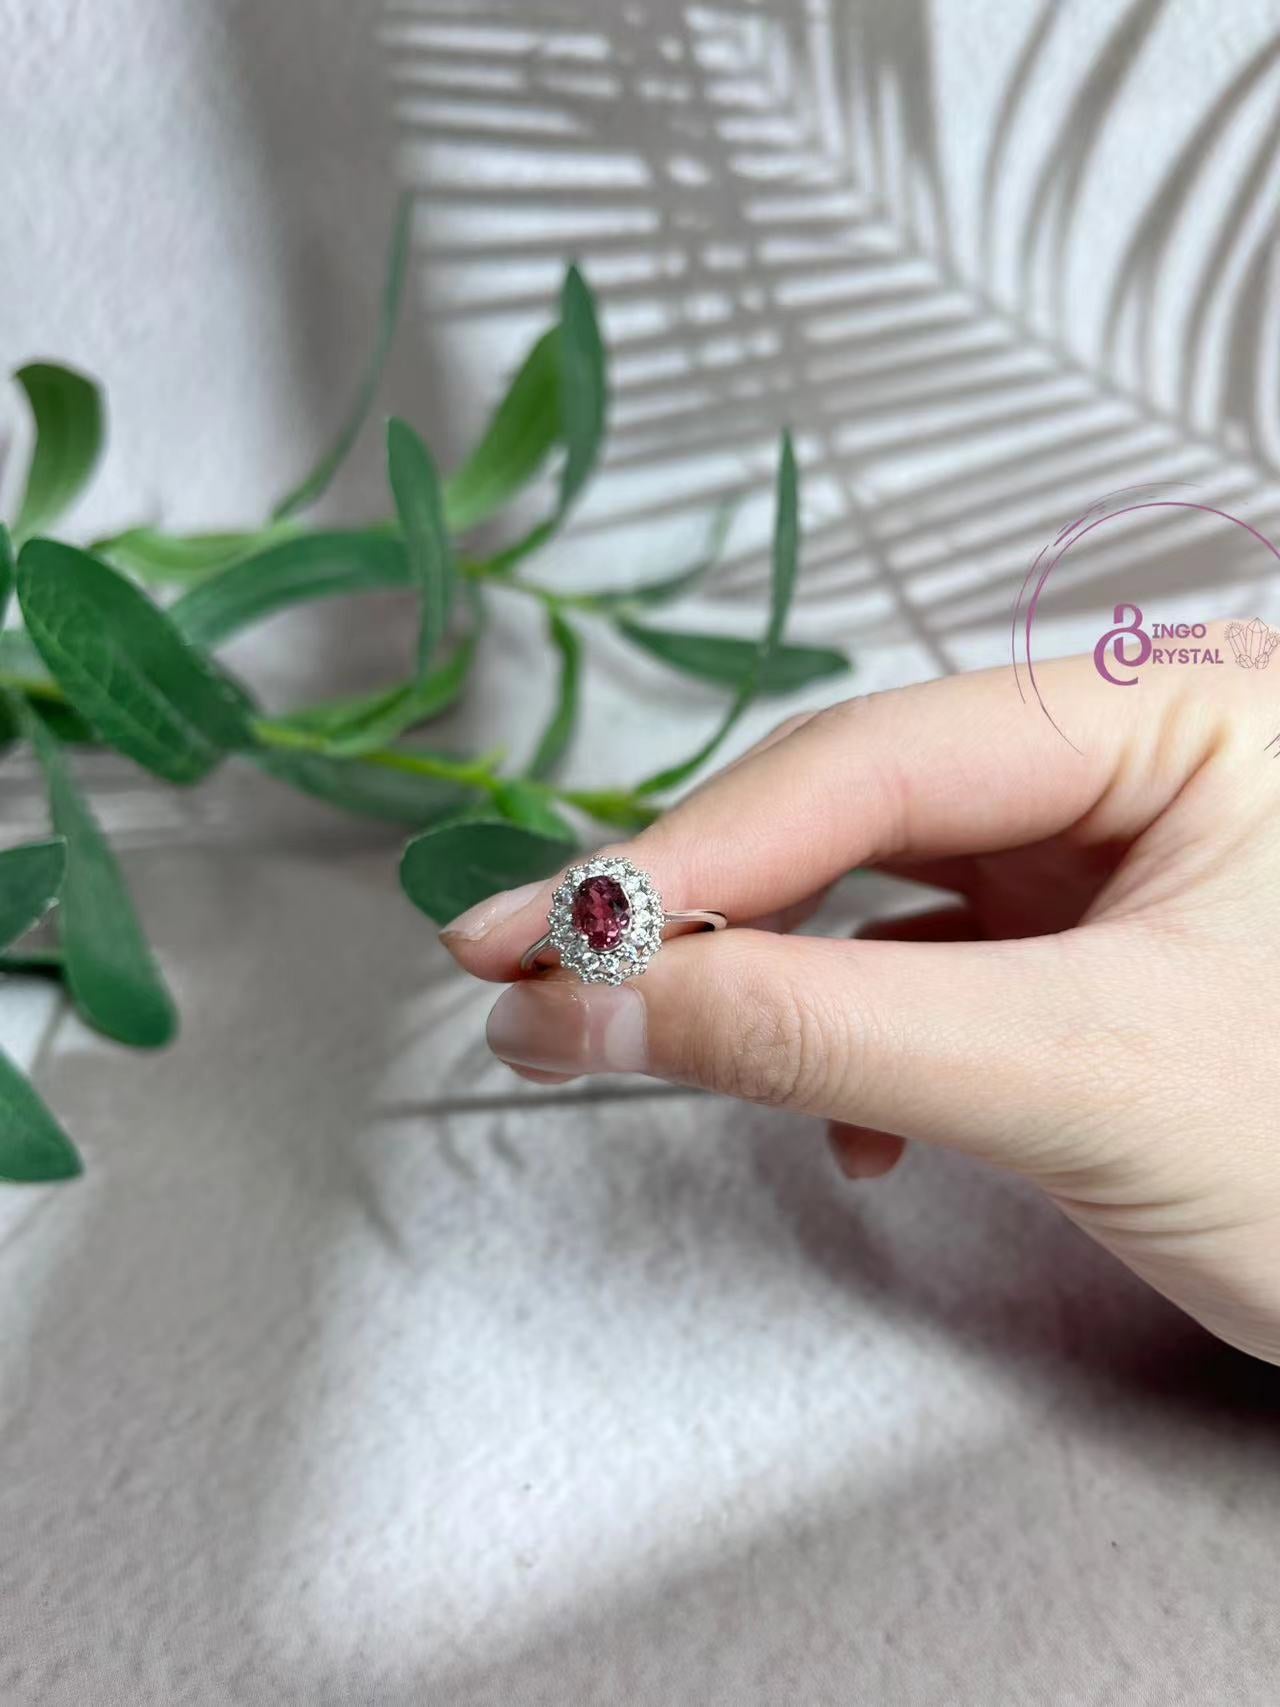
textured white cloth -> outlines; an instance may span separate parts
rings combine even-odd
[[[85,766],[182,1007],[182,1041],[163,1056],[134,1056],[89,1035],[42,989],[0,990],[0,1030],[84,1148],[89,1172],[71,1188],[0,1194],[0,1700],[43,1707],[332,1704],[777,1707],[1275,1702],[1280,1501],[1276,1376],[1215,1346],[1021,1187],[950,1156],[918,1152],[875,1188],[840,1182],[811,1123],[635,1082],[544,1091],[514,1083],[481,1045],[488,991],[465,984],[395,887],[396,842],[233,770],[182,799],[109,761]],[[1107,282],[1181,136],[1272,40],[1265,4],[1064,8],[998,153],[997,255],[984,272],[978,220],[993,128],[1039,15],[1012,0],[969,7],[619,4],[242,4],[0,0],[12,102],[3,155],[6,353],[62,355],[104,375],[116,405],[112,456],[75,522],[87,533],[156,511],[189,526],[259,514],[327,436],[366,342],[395,182],[419,185],[422,270],[390,397],[456,451],[577,250],[600,286],[619,372],[613,461],[554,572],[580,581],[677,567],[723,491],[747,493],[725,582],[696,616],[748,632],[758,620],[772,434],[794,419],[806,465],[806,570],[793,633],[850,645],[863,690],[1005,656],[1007,611],[1027,561],[1080,494],[1184,468],[1264,521],[1276,495],[1266,415],[1232,428],[1237,368],[1219,351],[1219,414],[1197,396],[1195,431],[1101,354]],[[626,748],[616,767],[580,742],[574,776],[609,782],[690,747],[722,702],[600,640],[585,701]],[[363,623],[312,616],[255,639],[236,658],[280,700],[393,675],[411,625],[379,601]],[[1051,607],[1045,645],[1086,642],[1112,598],[1148,590],[1170,608],[1270,608],[1248,562],[1165,551]],[[541,642],[515,600],[500,606],[457,737],[489,741],[535,725],[551,694]],[[892,314],[919,289],[922,314],[955,308],[963,342],[1005,338],[1007,367],[956,368],[955,423],[911,403],[919,353]],[[1055,144],[1072,204],[1067,341],[1048,276],[1021,302],[1016,239]],[[1006,463],[972,425],[1015,371],[1035,373]],[[0,784],[5,839],[42,821],[30,773],[6,763]],[[333,500],[346,515],[381,505],[374,434]],[[1246,159],[1270,84],[1260,69],[1215,167]],[[851,881],[819,925],[840,930],[888,898],[869,879]],[[1183,245],[1194,278],[1225,191],[1206,183]],[[929,163],[946,178],[954,252],[938,271]],[[1188,312],[1170,304],[1153,320],[1167,391]],[[1081,391],[1101,446],[1092,462],[1066,442]],[[988,513],[966,513],[945,481],[964,466]],[[796,220],[775,204],[762,239],[750,227],[766,192],[800,199]],[[1072,143],[1106,130],[1076,183]],[[865,302],[882,256],[888,305]],[[1086,74],[1100,93],[1072,117]]]

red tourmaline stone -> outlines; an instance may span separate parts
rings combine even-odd
[[[613,877],[598,875],[582,880],[575,893],[572,910],[572,922],[575,929],[583,935],[592,951],[603,952],[616,948],[630,924],[630,906],[624,889]]]

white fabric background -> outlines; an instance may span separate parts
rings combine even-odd
[[[106,761],[86,765],[183,1008],[183,1041],[162,1058],[134,1057],[86,1034],[44,990],[0,989],[0,1029],[84,1147],[90,1172],[72,1188],[0,1197],[0,1698],[17,1703],[643,1703],[1260,1703],[1274,1701],[1279,1500],[1275,1376],[1213,1346],[1020,1188],[947,1156],[916,1154],[880,1188],[840,1184],[806,1122],[637,1085],[540,1093],[512,1083],[480,1045],[488,992],[463,985],[395,889],[395,842],[234,771],[180,800]],[[618,378],[610,463],[551,568],[569,584],[679,565],[725,494],[742,496],[727,567],[695,616],[748,631],[759,615],[773,435],[791,420],[806,464],[806,566],[793,634],[848,643],[864,689],[1004,657],[1009,606],[1028,560],[1068,516],[1114,485],[1178,476],[1264,528],[1276,521],[1275,20],[1267,4],[856,4],[425,0],[243,4],[0,0],[6,90],[0,339],[6,362],[61,355],[103,376],[113,403],[112,453],[75,526],[234,524],[260,514],[327,437],[367,345],[395,190],[417,189],[415,293],[387,394],[449,454],[466,444],[575,252],[600,290]],[[1045,650],[1090,641],[1115,598],[1142,596],[1162,615],[1272,612],[1275,592],[1238,542],[1174,527],[1097,548],[1050,601]],[[390,678],[406,642],[398,605],[275,623],[238,658],[277,699]],[[626,746],[622,774],[687,747],[718,701],[599,642],[589,712]],[[538,638],[515,600],[501,606],[458,737],[488,740],[534,724],[550,693]],[[382,505],[374,432],[328,503],[348,517]],[[42,822],[33,780],[12,762],[0,774],[5,838]],[[864,879],[831,906],[832,929],[887,899]],[[618,763],[583,738],[574,775],[616,781]]]

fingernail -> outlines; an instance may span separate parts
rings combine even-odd
[[[644,1000],[630,987],[587,986],[555,981],[529,980],[513,985],[502,995],[489,1016],[487,1038],[490,1049],[508,1064],[568,1075],[597,1072],[644,1072],[648,1061]]]
[[[877,1178],[883,1170],[874,1157],[868,1160],[857,1143],[833,1140],[831,1146],[836,1163],[842,1175],[852,1181]]]
[[[851,1128],[840,1122],[831,1122],[828,1127],[828,1142],[837,1165],[844,1177],[852,1181],[867,1181],[881,1178],[893,1169],[903,1153],[904,1142],[895,1136],[862,1128]]]
[[[472,941],[479,939],[533,900],[544,886],[541,882],[533,882],[492,896],[465,911],[443,928],[440,933],[441,939],[457,938]]]

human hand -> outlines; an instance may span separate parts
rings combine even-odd
[[[865,1177],[891,1168],[907,1138],[950,1146],[1011,1168],[1040,1185],[1069,1217],[1210,1330],[1252,1354],[1280,1364],[1280,1081],[1266,1024],[1280,1009],[1280,769],[1265,750],[1280,724],[1266,680],[1236,669],[1148,671],[1137,691],[1119,691],[1079,658],[1037,668],[1044,697],[1074,748],[1017,692],[1010,669],[957,677],[855,700],[787,725],[619,850],[652,874],[669,909],[715,906],[745,928],[669,940],[644,976],[616,989],[555,976],[522,979],[500,997],[489,1020],[489,1046],[531,1078],[630,1071],[826,1117],[846,1172]],[[853,866],[875,867],[956,893],[956,904],[850,942],[782,934]],[[520,952],[544,930],[553,880],[487,901],[445,930],[442,938],[466,970],[493,981],[517,978]]]

